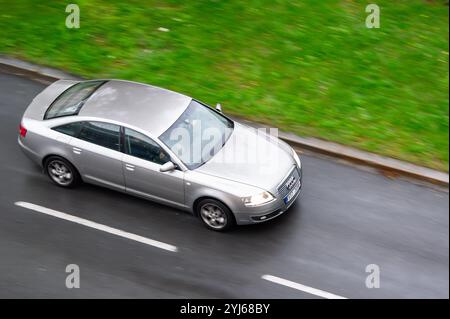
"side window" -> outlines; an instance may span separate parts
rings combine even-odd
[[[170,160],[170,158],[164,150],[156,143],[148,137],[142,134],[127,128],[125,128],[125,145],[126,153],[130,155],[162,165]]]
[[[100,122],[84,122],[83,126],[78,136],[79,139],[87,141],[113,150],[120,151],[120,126],[112,124]]]
[[[81,128],[82,124],[81,122],[72,122],[74,123],[70,123],[51,128],[52,129],[59,132],[73,137],[77,136]]]

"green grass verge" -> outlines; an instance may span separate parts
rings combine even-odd
[[[322,138],[442,170],[448,171],[449,84],[448,79],[449,43],[448,6],[441,1],[410,0],[375,1],[381,8],[381,29],[365,28],[365,6],[372,1],[295,1],[281,0],[255,1],[150,1],[144,0],[122,1],[78,0],[81,11],[81,29],[65,28],[65,2],[14,0],[0,0],[0,52],[88,77],[107,77],[128,79],[145,82],[182,92],[210,104],[221,103],[226,112],[269,124],[294,133]],[[169,32],[158,31],[159,27],[168,28]]]

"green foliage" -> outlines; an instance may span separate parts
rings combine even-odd
[[[440,1],[408,0],[375,2],[381,7],[381,29],[366,29],[365,24],[367,1],[294,1],[280,0],[218,1],[122,1],[80,0],[81,24],[80,29],[66,29],[65,24],[65,3],[60,1],[0,0],[0,52],[88,77],[113,77],[145,82],[182,92],[210,104],[221,103],[225,112],[262,122],[302,135],[314,136],[443,170],[448,171],[449,78],[448,73],[449,47],[448,7]],[[168,28],[168,32],[158,31],[159,27]]]

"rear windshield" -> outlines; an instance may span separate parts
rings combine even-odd
[[[72,86],[61,94],[50,106],[44,115],[44,119],[50,119],[58,117],[74,115],[78,114],[78,113],[85,102],[95,91],[99,87],[107,81],[87,81],[78,83]]]

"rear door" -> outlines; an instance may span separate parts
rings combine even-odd
[[[125,127],[124,132],[124,143],[123,170],[125,177],[126,191],[133,194],[176,206],[185,206],[184,199],[184,172],[179,169],[168,172],[160,172],[161,165],[169,161],[171,157],[154,141],[145,135]]]
[[[123,154],[121,150],[120,136],[121,126],[105,122],[93,121],[85,121],[77,137],[71,139],[70,144],[73,153],[74,165],[78,168],[83,179],[92,183],[120,190],[125,190],[124,177],[122,167],[122,160]]]

